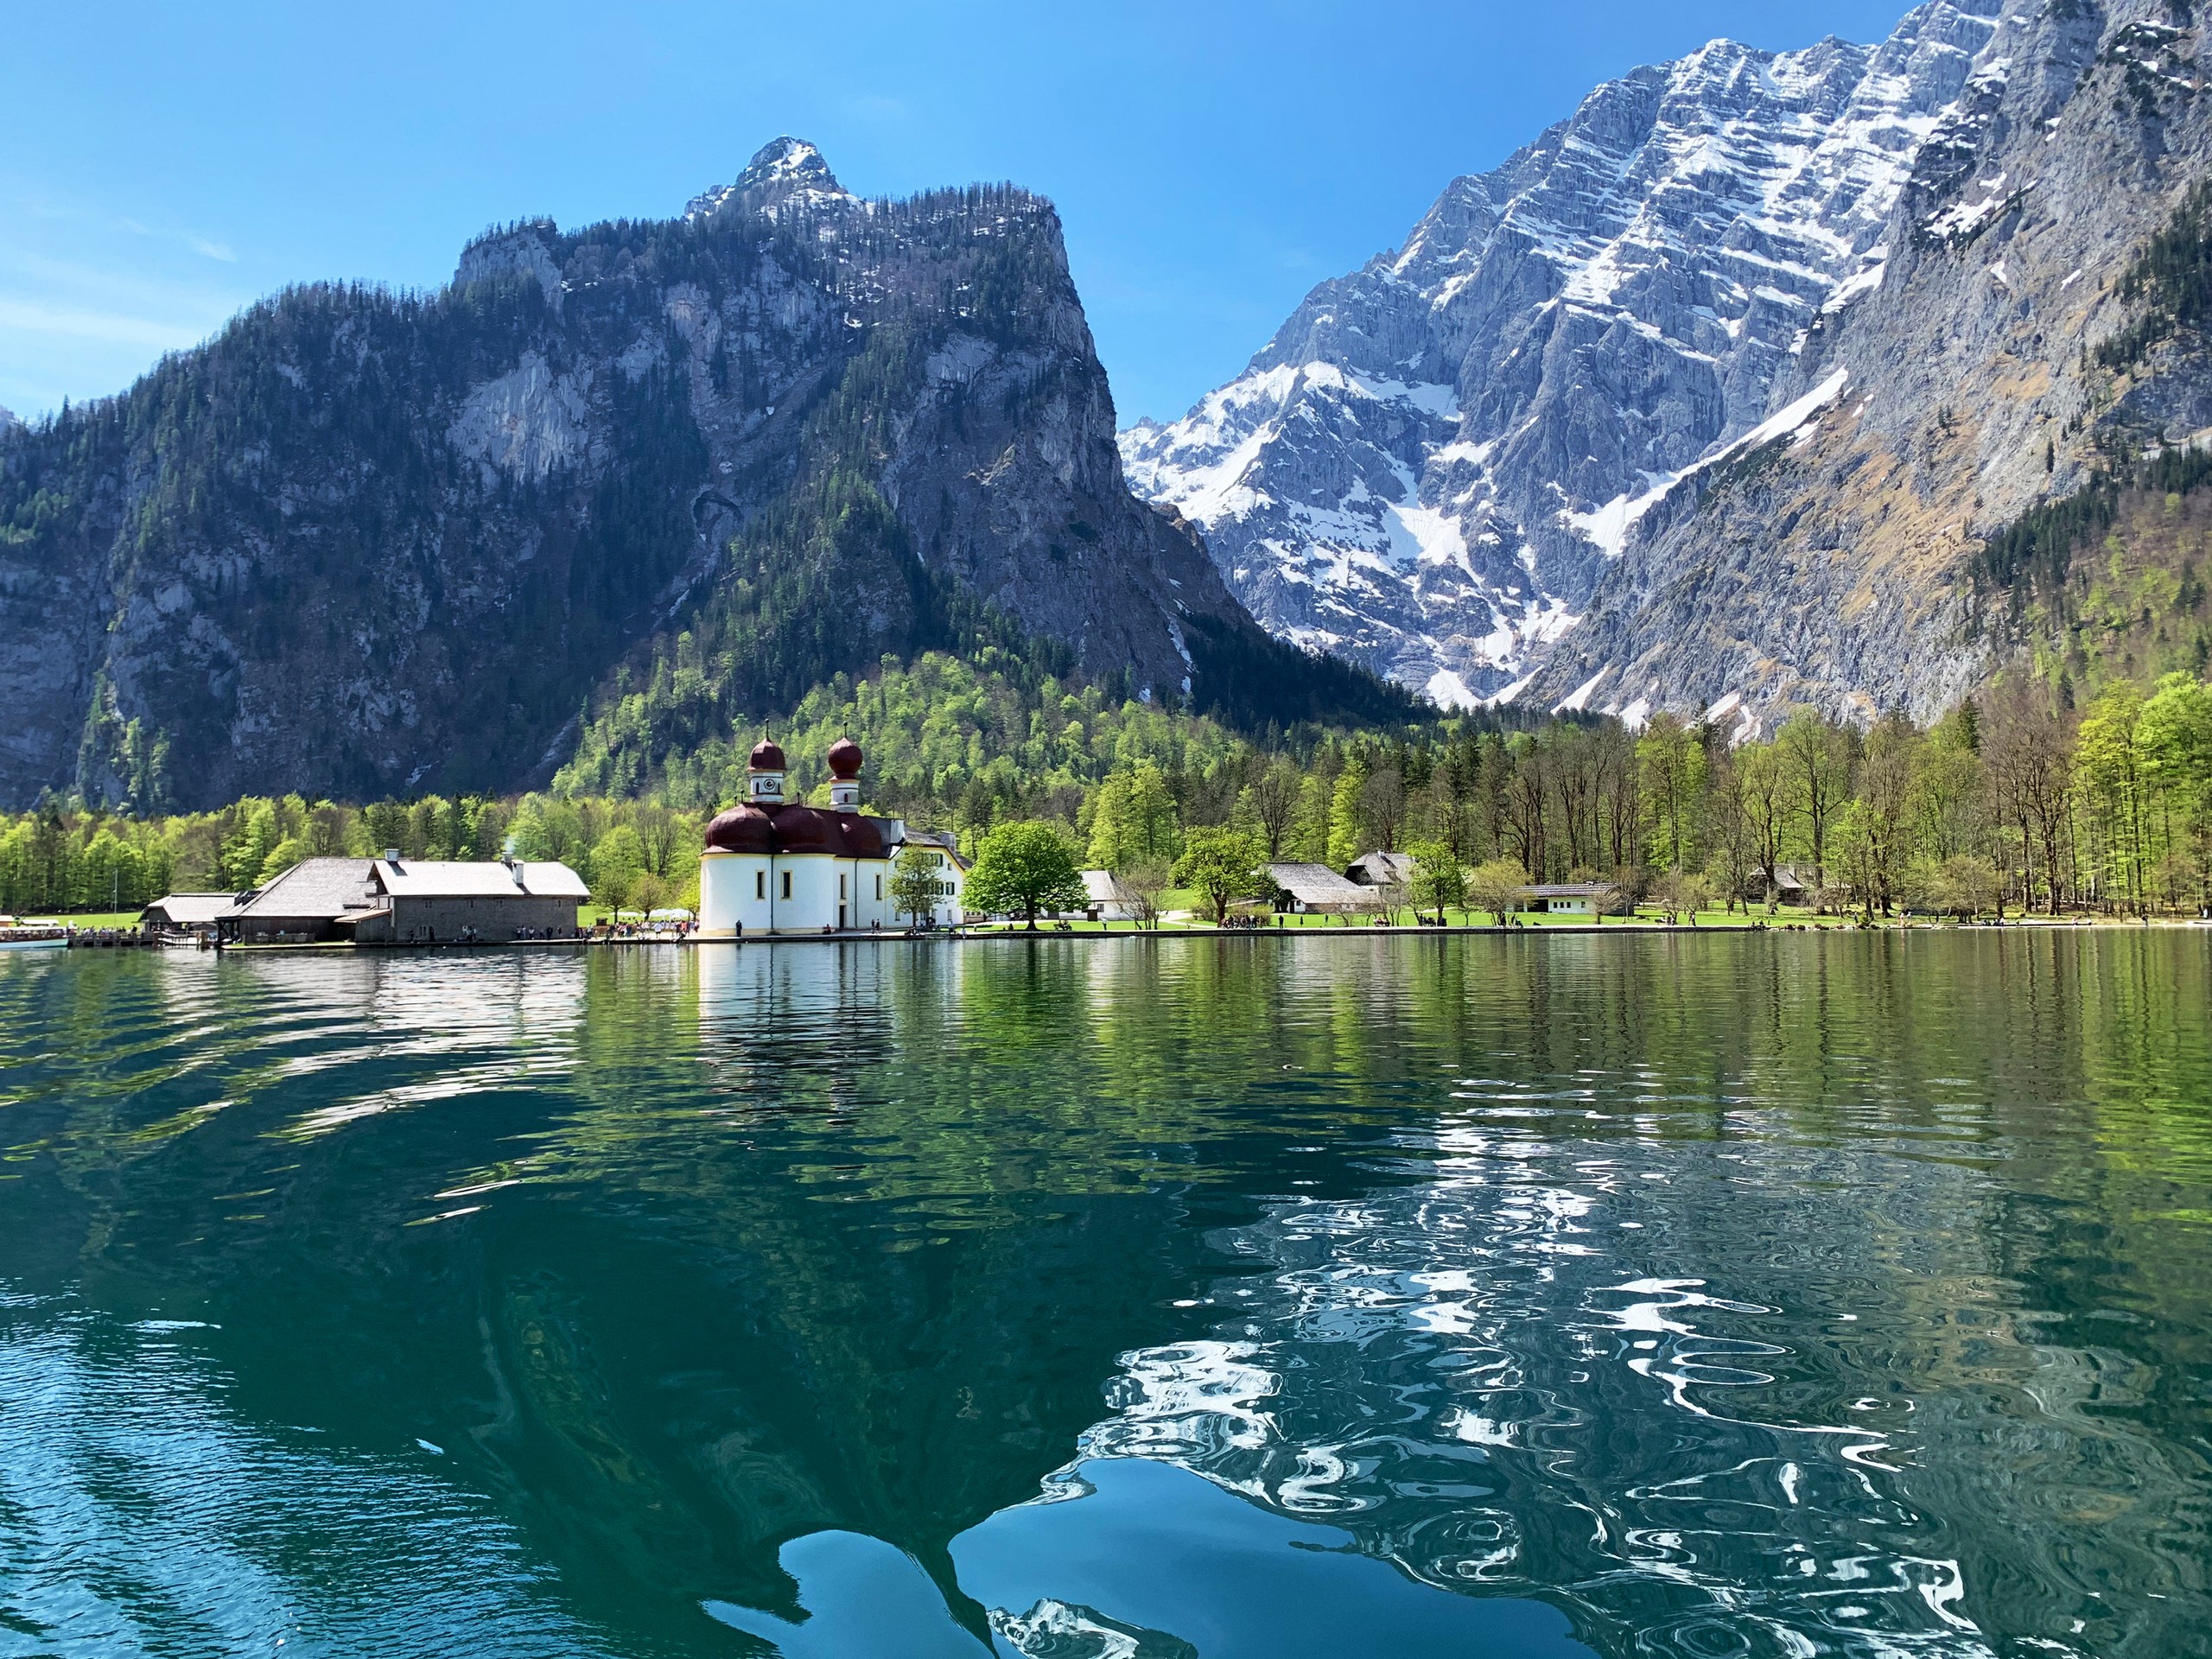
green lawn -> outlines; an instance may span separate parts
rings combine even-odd
[[[1855,919],[1785,909],[1770,917],[1757,906],[1750,912],[1711,910],[1698,913],[1697,925],[1743,927],[1761,919],[1771,929],[1799,925],[1826,929],[1853,925]],[[1319,929],[1342,932],[1374,929],[1378,919],[1371,916],[1353,917],[1287,914],[1266,918],[1269,930]],[[1524,928],[1534,929],[1567,926],[1624,928],[1631,925],[1630,918],[1615,916],[1596,918],[1586,916],[1524,913],[1515,918]],[[1039,931],[1090,933],[1140,931],[1132,923],[1070,922],[1064,931],[1059,923],[1039,919]],[[1488,912],[1472,912],[1455,907],[1446,913],[1450,926],[1494,926],[1497,918]],[[1158,932],[1214,931],[1210,918],[1162,920]],[[1022,922],[982,924],[965,931],[976,933],[1001,933],[1026,931]],[[1633,918],[1633,925],[1651,928],[1664,922],[1660,913],[1647,907]],[[1389,916],[1387,925],[1413,926],[1415,919],[1410,909],[1400,909]],[[1171,903],[1166,908],[1182,909],[1185,905]]]

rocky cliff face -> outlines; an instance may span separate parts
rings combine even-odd
[[[195,804],[273,787],[359,798],[433,788],[512,788],[550,775],[594,689],[709,607],[742,618],[756,656],[740,677],[755,718],[834,671],[974,636],[1045,639],[1092,672],[1126,674],[1134,690],[1219,699],[1237,664],[1299,664],[1252,626],[1188,531],[1136,501],[1123,486],[1110,404],[1049,203],[1010,188],[939,193],[902,203],[862,202],[842,190],[812,147],[784,139],[675,221],[508,227],[469,246],[449,289],[419,297],[348,286],[296,289],[253,308],[205,347],[169,359],[127,395],[0,438],[0,803],[77,786],[96,801]]]
[[[1834,41],[1778,55],[1724,41],[1598,89],[1564,122],[1492,173],[1455,180],[1398,251],[1316,289],[1241,376],[1172,426],[1142,425],[1122,435],[1123,454],[1139,492],[1174,503],[1202,529],[1232,587],[1278,632],[1361,658],[1447,702],[1499,692],[1573,628],[1633,525],[1669,480],[1764,419],[1814,324],[1882,279],[1891,213],[1923,147],[1949,120],[1995,30],[1995,3],[1935,0],[1874,48]]]
[[[2122,276],[2212,167],[2212,97],[2190,10],[2155,0],[2011,0],[1973,64],[1963,96],[1925,144],[1880,233],[1886,263],[1827,308],[1775,382],[1776,417],[1751,442],[1683,481],[1655,506],[1596,588],[1589,614],[1523,694],[1529,700],[1631,711],[1660,706],[1757,725],[1799,701],[1860,718],[1891,706],[1926,719],[1986,674],[2005,644],[1970,575],[1986,539],[2041,501],[2074,491],[2096,470],[2158,446],[2212,438],[2212,364],[2198,331],[2185,326],[2133,346],[2147,299]]]

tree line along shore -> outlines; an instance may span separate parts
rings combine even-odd
[[[2030,680],[1969,699],[1928,728],[1891,714],[1862,729],[1801,709],[1748,738],[1738,725],[1656,715],[1637,732],[1607,718],[1468,716],[1385,732],[1295,732],[1240,738],[1202,716],[1143,705],[1081,709],[1060,725],[1034,696],[1007,704],[982,674],[938,664],[934,698],[916,695],[923,668],[827,690],[778,732],[798,754],[822,752],[815,730],[841,726],[869,748],[872,809],[956,834],[982,880],[969,907],[985,910],[1006,849],[1059,847],[1053,868],[1109,870],[1139,912],[1226,918],[1268,903],[1268,864],[1309,864],[1342,872],[1371,852],[1408,854],[1396,889],[1375,894],[1374,912],[1492,912],[1507,888],[1570,881],[1603,887],[1614,914],[1750,916],[1784,909],[1866,920],[1908,915],[2196,916],[2212,907],[2212,683],[2182,672],[2146,685],[2116,679],[2078,708]],[[55,798],[0,819],[0,914],[127,913],[170,891],[245,891],[308,856],[399,850],[409,858],[560,860],[579,871],[604,909],[696,908],[702,830],[716,801],[552,792],[349,804],[289,796],[245,798],[210,811],[132,816]],[[800,770],[792,781],[810,798],[828,785]],[[1073,899],[1063,880],[1045,913]]]

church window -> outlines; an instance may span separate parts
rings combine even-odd
[[[756,900],[766,899],[766,871],[757,871],[756,875]]]
[[[792,896],[792,874],[789,871],[781,872],[780,895],[783,899],[789,900]]]

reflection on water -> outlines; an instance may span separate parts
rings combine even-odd
[[[2211,1654],[2212,976],[2201,936],[2012,936],[1037,942],[408,956],[17,953],[0,960],[0,1654],[407,1653],[1164,1656]]]

